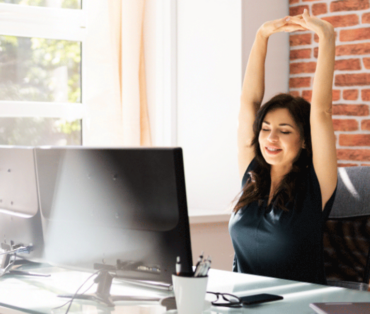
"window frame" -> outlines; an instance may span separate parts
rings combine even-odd
[[[157,5],[156,20],[157,18],[156,28],[156,79],[155,77],[157,91],[155,100],[156,108],[156,116],[155,114],[156,127],[155,131],[156,137],[156,142],[158,146],[177,146],[177,121],[178,117],[177,104],[177,50],[177,0],[158,0]]]
[[[4,100],[0,100],[0,118],[17,117],[22,117],[26,118],[35,117],[71,119],[81,119],[81,146],[83,143],[84,125],[87,114],[87,107],[84,96],[85,86],[85,72],[83,64],[86,52],[84,47],[87,29],[87,4],[88,0],[83,0],[82,9],[69,9],[31,6],[15,4],[8,4],[0,3],[0,35],[27,37],[37,37],[51,39],[75,41],[81,42],[81,103],[52,102],[14,101]]]

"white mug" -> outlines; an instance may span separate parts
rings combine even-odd
[[[208,276],[200,277],[193,277],[179,276],[174,274],[172,275],[173,287],[176,301],[177,311],[178,314],[200,314],[203,312],[205,304],[205,298],[207,287],[208,280]]]

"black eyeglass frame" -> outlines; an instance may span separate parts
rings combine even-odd
[[[227,293],[223,293],[207,291],[207,293],[216,295],[217,298],[216,301],[212,301],[211,304],[215,306],[229,307],[234,308],[241,308],[242,306],[242,302],[240,298],[235,295]],[[216,302],[220,299],[220,295],[224,301],[225,301],[230,303],[218,303]],[[230,299],[227,298],[227,296],[229,296],[238,300],[238,302],[231,302]]]

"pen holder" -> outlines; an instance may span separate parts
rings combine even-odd
[[[208,276],[198,277],[180,276],[173,274],[172,276],[173,286],[178,314],[200,314],[203,312],[205,304],[205,298],[207,287],[208,280]]]

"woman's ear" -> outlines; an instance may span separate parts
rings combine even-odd
[[[306,149],[306,145],[304,141],[302,143],[302,149]]]

